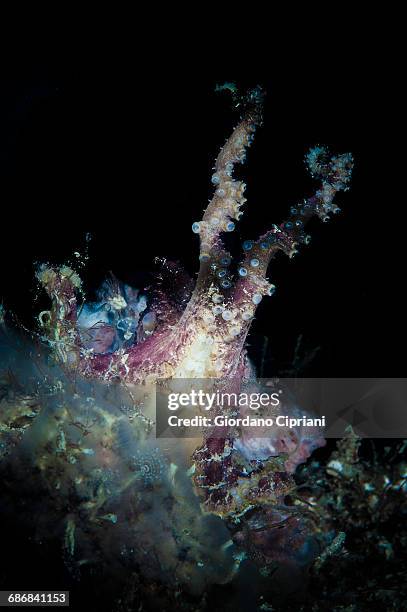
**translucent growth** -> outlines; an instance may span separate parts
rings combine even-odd
[[[142,479],[145,485],[150,485],[154,483],[162,483],[163,479],[168,467],[161,455],[163,455],[158,447],[145,452],[137,450],[132,458],[132,468],[138,476],[138,477]]]

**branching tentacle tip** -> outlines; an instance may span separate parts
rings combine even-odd
[[[240,93],[236,83],[232,82],[226,82],[223,84],[217,84],[215,87],[215,92],[227,92],[231,94],[234,105],[236,108],[240,108],[247,112],[251,108],[256,110],[257,114],[260,111],[264,101],[265,94],[265,90],[259,85],[249,90],[244,93]],[[260,116],[257,119],[253,117],[254,123],[260,123]],[[251,125],[253,132],[256,125]]]
[[[344,190],[350,181],[354,163],[353,157],[351,153],[346,153],[338,155],[331,155],[327,147],[318,145],[309,149],[305,157],[305,163],[312,177],[335,185],[336,190]]]
[[[233,82],[226,82],[222,84],[217,84],[215,87],[215,92],[228,91],[233,94],[237,93],[238,89],[237,90],[237,85]]]

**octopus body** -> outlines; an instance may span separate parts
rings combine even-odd
[[[315,147],[305,156],[307,168],[318,184],[314,194],[291,207],[288,217],[256,238],[243,241],[241,260],[235,262],[225,246],[224,235],[233,231],[243,213],[245,184],[234,177],[234,168],[244,160],[262,118],[264,92],[259,87],[238,98],[235,89],[227,85],[243,115],[217,157],[212,178],[214,194],[201,219],[192,223],[192,230],[199,238],[199,272],[195,283],[179,265],[162,259],[153,289],[147,295],[111,277],[102,286],[94,303],[83,300],[81,279],[72,268],[41,265],[36,275],[51,300],[51,308],[39,315],[41,348],[25,350],[29,361],[41,360],[41,376],[21,365],[30,393],[4,377],[1,388],[7,389],[1,400],[8,421],[0,420],[0,457],[10,456],[10,464],[21,465],[19,454],[32,462],[53,505],[61,509],[69,496],[69,554],[74,554],[73,533],[81,534],[81,564],[93,555],[84,535],[92,530],[96,541],[107,537],[105,530],[127,525],[118,539],[127,550],[129,540],[140,537],[140,548],[160,555],[160,566],[150,565],[149,576],[163,575],[168,570],[176,573],[177,579],[193,591],[201,590],[208,581],[229,581],[238,570],[238,557],[229,557],[226,534],[229,528],[234,535],[230,545],[242,547],[253,561],[265,565],[284,557],[283,546],[288,543],[305,565],[314,552],[313,527],[301,522],[283,504],[294,485],[292,473],[324,440],[321,430],[283,429],[258,436],[249,430],[238,436],[227,428],[207,429],[199,440],[180,440],[177,445],[154,440],[153,388],[180,379],[204,380],[213,389],[231,392],[263,390],[245,350],[246,339],[259,303],[276,290],[268,278],[269,265],[280,250],[290,257],[310,241],[305,231],[307,222],[315,216],[325,221],[340,210],[334,201],[336,193],[348,189],[353,163],[351,154],[331,155],[325,147]],[[215,577],[209,571],[200,579],[210,555],[201,538],[209,516],[223,522],[218,528],[218,561],[224,569]],[[166,547],[153,531],[156,523],[169,535]],[[287,403],[278,409],[292,415],[299,415],[299,407]],[[284,528],[277,536],[273,526],[279,523]]]

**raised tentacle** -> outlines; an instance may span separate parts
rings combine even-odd
[[[241,163],[245,160],[246,150],[251,144],[255,130],[262,120],[262,110],[264,94],[259,86],[240,99],[239,103],[243,108],[242,118],[221,150],[215,163],[214,172],[211,180],[216,189],[213,197],[204,213],[202,221],[193,223],[192,230],[200,235],[200,252],[201,270],[206,268],[209,262],[229,255],[225,250],[221,236],[222,232],[229,232],[234,230],[235,226],[234,220],[238,220],[242,216],[241,207],[246,201],[244,197],[245,184],[233,178],[233,170],[236,163]]]
[[[248,320],[264,295],[273,295],[276,286],[268,282],[266,277],[270,261],[276,254],[280,250],[292,258],[298,251],[299,245],[310,243],[310,237],[304,231],[307,222],[315,215],[325,221],[329,219],[330,213],[337,213],[341,210],[334,202],[334,197],[338,191],[347,191],[351,176],[353,165],[352,155],[348,153],[331,156],[326,148],[318,146],[310,150],[306,156],[306,164],[312,176],[321,180],[321,184],[315,194],[298,205],[291,207],[288,219],[279,226],[275,225],[257,240],[253,241],[248,240],[243,243],[244,258],[238,270],[240,278],[235,290],[236,296],[235,303],[246,307],[247,316]]]

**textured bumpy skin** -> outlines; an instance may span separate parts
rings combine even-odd
[[[118,376],[124,381],[140,384],[160,378],[185,377],[198,378],[243,376],[245,365],[244,343],[257,306],[264,296],[273,294],[275,287],[266,278],[271,259],[281,250],[291,257],[310,239],[303,231],[307,222],[313,215],[328,221],[330,213],[337,213],[339,209],[333,200],[337,192],[348,188],[353,163],[351,154],[331,156],[325,147],[315,147],[306,156],[307,168],[319,184],[315,194],[292,207],[288,219],[279,225],[275,225],[256,240],[248,240],[243,243],[243,258],[236,271],[232,271],[232,258],[225,248],[222,235],[235,229],[235,222],[242,214],[245,184],[232,178],[234,166],[244,161],[247,147],[251,144],[255,130],[262,120],[263,93],[259,87],[239,100],[244,112],[241,120],[219,153],[212,178],[216,191],[201,220],[192,224],[192,230],[200,236],[200,268],[195,288],[185,273],[172,262],[163,261],[158,287],[154,291],[148,312],[141,318],[146,303],[138,304],[129,287],[122,286],[116,281],[105,285],[100,301],[87,311],[93,314],[93,325],[88,325],[88,337],[96,325],[95,314],[107,307],[110,313],[120,313],[120,317],[111,317],[117,328],[126,330],[127,343],[110,343],[116,350],[92,348],[77,331],[87,323],[82,311],[75,329],[77,310],[74,292],[81,285],[77,275],[62,268],[56,270],[43,266],[37,276],[52,299],[53,307],[46,322],[49,340],[65,354],[65,361],[75,363],[83,375],[108,381]],[[99,320],[99,328],[111,327],[104,318],[104,311]]]
[[[337,192],[348,188],[352,167],[351,154],[330,155],[325,147],[315,147],[306,156],[306,166],[319,185],[313,195],[292,207],[288,218],[257,238],[243,242],[241,261],[234,264],[224,244],[223,234],[233,231],[244,206],[244,183],[233,178],[234,165],[242,163],[255,131],[262,121],[263,92],[259,87],[239,98],[233,86],[228,85],[243,116],[217,157],[212,178],[215,192],[201,220],[193,223],[192,229],[200,238],[199,271],[195,285],[178,264],[160,260],[156,283],[148,296],[112,277],[101,288],[94,303],[83,301],[80,277],[72,268],[41,266],[36,275],[52,301],[50,309],[39,314],[39,344],[32,347],[25,340],[18,350],[5,351],[1,389],[0,453],[18,478],[22,464],[32,463],[38,490],[44,492],[58,524],[65,523],[64,538],[66,554],[79,564],[92,563],[96,554],[142,565],[149,559],[146,575],[165,582],[168,571],[178,585],[198,593],[209,583],[230,581],[245,556],[264,565],[295,558],[304,566],[313,555],[315,528],[285,507],[284,500],[293,488],[293,471],[324,441],[320,431],[284,430],[257,438],[248,431],[237,440],[228,429],[204,432],[200,440],[180,440],[176,445],[153,439],[154,413],[151,408],[151,391],[160,379],[206,379],[217,390],[234,392],[263,390],[245,351],[245,341],[257,307],[263,297],[273,295],[275,288],[266,278],[270,262],[279,250],[291,257],[310,239],[305,232],[306,222],[315,215],[324,221],[339,210],[333,199]],[[279,408],[284,414],[299,415],[298,406],[285,404]],[[3,326],[5,346],[20,344]],[[167,533],[165,546],[156,529]],[[27,382],[24,389],[17,380],[21,376]],[[276,537],[275,524],[282,528]],[[229,529],[234,539],[228,541]]]

